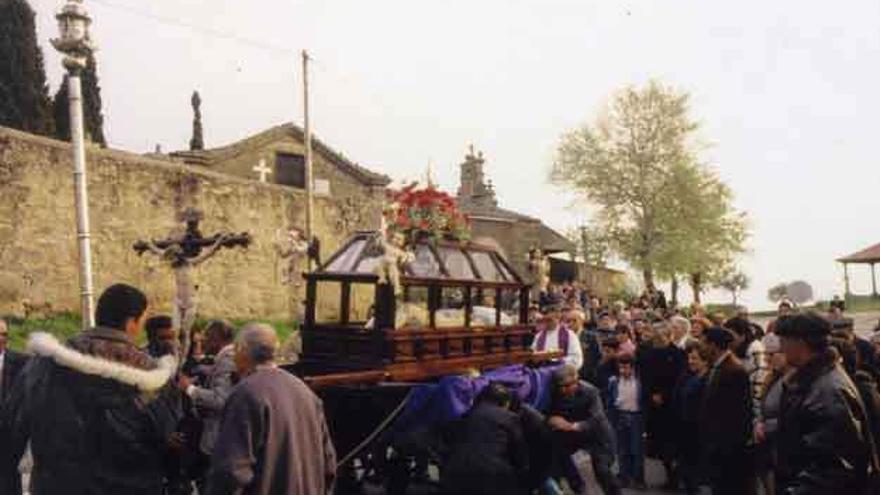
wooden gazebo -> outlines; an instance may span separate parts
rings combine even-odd
[[[878,297],[877,286],[875,272],[875,264],[880,263],[880,243],[879,243],[844,257],[836,259],[843,264],[845,281],[845,291],[846,295],[851,294],[848,267],[851,264],[865,264],[870,265],[871,270],[872,292],[872,297]]]

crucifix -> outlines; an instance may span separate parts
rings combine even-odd
[[[205,238],[199,229],[199,223],[203,217],[201,212],[193,208],[188,208],[177,217],[179,221],[185,222],[186,228],[182,235],[161,240],[138,241],[132,247],[139,255],[149,252],[168,262],[175,273],[176,293],[174,302],[173,319],[175,327],[179,329],[181,342],[181,363],[187,358],[190,344],[190,332],[196,316],[196,286],[192,277],[193,269],[209,259],[222,248],[248,247],[251,241],[251,235],[245,232],[237,234],[229,233],[219,233]]]
[[[260,177],[259,180],[264,183],[267,182],[267,175],[269,175],[273,172],[271,168],[267,167],[265,158],[261,158],[258,166],[253,167],[252,170],[258,173]]]

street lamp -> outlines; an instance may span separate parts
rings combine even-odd
[[[68,89],[71,138],[73,152],[74,170],[75,199],[80,270],[80,286],[82,325],[84,330],[94,326],[93,298],[93,285],[91,265],[89,220],[88,215],[87,189],[83,120],[81,81],[80,76],[89,56],[96,48],[90,37],[89,30],[91,18],[80,0],[68,0],[56,17],[58,21],[60,37],[51,41],[54,47],[64,55],[62,64],[68,72]]]

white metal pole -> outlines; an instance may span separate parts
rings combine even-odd
[[[77,233],[80,267],[80,288],[82,319],[82,326],[84,330],[94,327],[93,294],[93,283],[90,246],[90,236],[84,137],[80,69],[74,69],[69,72],[68,84],[71,138],[73,152],[76,218],[77,222]]]
[[[312,242],[314,234],[313,214],[313,190],[314,186],[313,171],[313,164],[310,121],[309,108],[309,88],[308,67],[309,57],[307,52],[303,49],[302,54],[303,94],[305,160],[306,202],[306,224],[305,229],[307,242]],[[313,262],[311,257],[307,257],[307,271],[311,273]]]

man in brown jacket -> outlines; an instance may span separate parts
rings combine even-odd
[[[291,495],[314,495],[331,493],[335,476],[335,451],[330,439],[320,399],[300,380],[275,365],[278,340],[274,329],[267,325],[253,323],[244,327],[236,340],[235,363],[242,380],[233,390],[226,403],[223,419],[213,453],[211,470],[208,479],[208,494]]]

